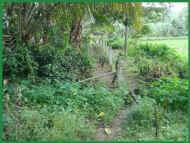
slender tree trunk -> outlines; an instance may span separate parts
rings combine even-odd
[[[8,105],[9,101],[9,94],[7,93],[5,93],[3,97],[4,99],[4,110],[6,114],[9,114],[9,103]],[[9,137],[9,132],[10,130],[8,126],[6,125],[5,124],[3,128],[4,132],[4,136],[6,140],[7,139],[8,141]]]
[[[125,37],[124,50],[124,55],[128,54],[127,53],[127,47],[128,33],[128,28],[126,24],[125,29]]]
[[[124,19],[125,30],[124,34],[125,38],[124,49],[124,54],[126,57],[127,51],[127,47],[128,33],[128,17],[126,13],[124,16]]]
[[[80,48],[81,38],[82,27],[81,22],[81,18],[80,18],[74,22],[71,28],[70,35],[70,43],[73,47],[78,48]]]
[[[155,104],[154,109],[155,123],[155,136],[156,138],[159,137],[159,122],[158,117],[157,104],[156,106]]]

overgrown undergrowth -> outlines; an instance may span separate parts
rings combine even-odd
[[[138,44],[133,44],[129,46],[128,55],[129,56],[128,60],[132,60],[134,64],[133,68],[138,72],[139,77],[141,81],[140,87],[138,92],[138,96],[140,96],[139,103],[136,107],[132,109],[130,113],[126,115],[126,121],[123,123],[122,132],[114,139],[119,140],[169,140],[176,141],[187,140],[188,136],[187,122],[188,97],[187,64],[186,60],[181,57],[176,51],[165,45],[161,44],[147,43],[138,45]]]
[[[188,139],[188,132],[187,125],[188,123],[187,116],[186,112],[178,111],[173,111],[169,110],[167,111],[162,108],[162,106],[158,106],[157,116],[157,123],[155,120],[155,113],[154,109],[157,106],[153,104],[156,103],[154,99],[148,97],[144,97],[140,99],[140,103],[126,116],[126,120],[123,124],[122,128],[122,132],[114,139],[123,141],[128,140],[158,140],[179,141],[183,141]],[[156,136],[156,129],[155,124],[158,124],[159,128],[158,136]]]
[[[10,113],[5,115],[4,119],[6,124],[5,129],[8,129],[4,134],[4,138],[8,137],[9,140],[13,140],[17,139],[22,140],[65,140],[69,139],[76,140],[84,140],[93,139],[96,125],[98,121],[108,124],[112,120],[114,116],[123,104],[124,104],[123,89],[116,89],[112,91],[105,87],[101,84],[91,85],[83,85],[76,83],[67,82],[63,83],[60,82],[48,83],[48,81],[34,85],[28,81],[23,81],[18,84],[8,84],[5,89],[6,94],[10,97],[8,106]],[[18,111],[14,111],[18,103],[19,107]]]

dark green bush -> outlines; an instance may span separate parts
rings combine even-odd
[[[165,108],[169,108],[173,110],[183,110],[187,111],[188,105],[188,81],[186,80],[175,77],[163,77],[158,80],[153,82],[152,82],[150,86],[145,90],[144,89],[144,94],[153,98],[160,104]]]
[[[61,65],[65,73],[66,72],[68,76],[71,72],[72,73],[74,74],[70,76],[76,76],[76,79],[78,79],[82,77],[82,78],[84,77],[88,77],[90,73],[90,70],[92,66],[90,60],[90,58],[86,55],[85,55],[82,53],[77,51],[77,50],[73,48],[70,48],[66,49],[64,53],[64,57],[62,58],[60,62],[61,62]]]
[[[85,54],[76,50],[75,48],[68,48],[70,47],[62,48],[58,48],[54,47],[49,44],[47,44],[42,46],[36,47],[31,47],[27,46],[21,47],[16,47],[16,49],[6,48],[4,51],[4,76],[11,78],[15,77],[18,78],[25,78],[29,76],[33,76],[42,78],[43,77],[59,77],[72,80],[76,80],[81,78],[88,77],[90,73],[91,65],[90,58]]]
[[[3,61],[4,66],[3,68],[4,76],[8,78],[25,77],[27,77],[31,75],[35,75],[37,71],[38,67],[39,66],[37,62],[34,61],[30,47],[24,46],[20,46],[22,47],[17,47],[14,49],[7,47],[4,50],[4,54]]]

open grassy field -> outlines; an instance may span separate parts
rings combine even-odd
[[[176,49],[179,53],[187,59],[188,55],[188,38],[186,37],[180,37],[178,38],[171,38],[165,39],[167,38],[163,39],[143,39],[140,41],[144,42],[159,43],[165,44],[172,48]]]

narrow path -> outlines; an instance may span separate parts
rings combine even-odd
[[[95,137],[95,139],[99,141],[112,140],[121,132],[122,127],[122,123],[126,120],[127,116],[127,114],[129,114],[131,110],[136,104],[137,103],[133,103],[133,104],[127,107],[124,107],[118,111],[117,115],[115,117],[108,126],[104,127],[103,125],[100,125],[97,129]],[[134,90],[138,87],[138,83],[136,71],[131,71],[131,69],[134,70],[134,69],[130,67],[132,67],[133,61],[131,61],[127,62],[126,58],[125,60],[121,60],[121,63],[122,77],[125,82],[127,82],[128,88],[128,90],[133,92],[134,94]],[[105,128],[109,128],[111,131],[111,133],[106,135]]]
[[[111,66],[106,64],[103,66],[102,66],[99,64],[97,64],[96,68],[93,73],[93,76],[96,76],[103,75],[112,71],[111,67],[112,68]],[[104,76],[99,79],[96,80],[104,81],[107,86],[110,87],[113,77],[113,75],[107,75],[109,76]]]
[[[109,135],[105,133],[105,128],[103,126],[98,128],[97,130],[96,139],[99,141],[108,140],[112,140],[115,135],[121,130],[121,124],[124,120],[128,110],[127,108],[123,108],[125,109],[120,109],[120,110],[116,116],[112,121],[110,124],[110,126],[105,127],[108,128],[112,131],[111,132]]]
[[[136,104],[135,103],[133,104],[129,107],[125,107],[119,110],[118,114],[116,116],[112,121],[109,126],[105,127],[108,128],[112,131],[111,132],[109,135],[105,133],[105,129],[104,127],[100,127],[97,129],[97,133],[95,139],[98,141],[107,141],[105,140],[109,141],[112,140],[121,132],[122,128],[122,126],[121,126],[124,121],[126,120],[127,116],[131,111],[132,107],[133,109]]]

